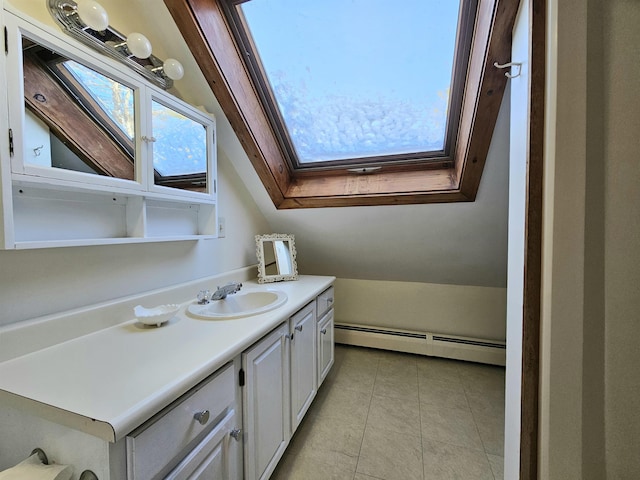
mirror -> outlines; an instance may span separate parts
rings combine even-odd
[[[270,234],[268,235],[258,235],[255,237],[256,243],[256,250],[258,261],[258,283],[265,283],[289,280],[297,280],[298,276],[296,260],[296,253],[294,236],[287,234]]]
[[[24,164],[45,166],[135,181],[135,130],[134,93],[133,89],[111,78],[23,37],[23,56],[25,119],[26,127]]]
[[[153,99],[152,104],[152,120],[154,184],[198,191],[206,191],[207,147],[206,126]]]
[[[150,101],[151,111],[150,124],[136,124],[136,115],[145,122],[148,117],[144,112],[135,112],[139,93],[136,89],[28,38],[22,36],[22,55],[24,78],[25,133],[24,138],[24,165],[66,170],[140,182],[136,175],[136,152],[140,152],[153,163],[153,185],[197,192],[209,193],[208,176],[209,158],[213,153],[207,151],[212,140],[206,121],[198,120],[174,98],[168,97],[160,102],[154,93]],[[135,143],[143,142],[142,148]]]

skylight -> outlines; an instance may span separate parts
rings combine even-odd
[[[455,1],[427,0],[408,0],[394,7],[379,0],[322,0],[253,0],[244,2],[231,1],[236,7],[230,10],[249,53],[255,79],[262,88],[262,97],[282,145],[294,169],[331,164],[374,164],[379,161],[412,160],[447,156],[450,129],[449,118],[460,4]]]
[[[301,164],[296,162],[294,148],[284,123],[270,84],[263,73],[267,71],[256,51],[243,10],[255,2],[273,2],[277,0],[163,0],[171,14],[253,166],[275,206],[279,209],[313,208],[473,201],[476,196],[507,80],[503,71],[492,67],[496,62],[504,63],[510,59],[512,30],[519,5],[519,1],[479,0],[451,0],[459,10],[454,57],[447,103],[447,123],[443,152],[421,152],[346,160],[330,160]],[[342,25],[344,13],[352,4],[360,7],[355,29],[369,16],[369,7],[375,5],[375,0],[365,4],[359,0],[345,0],[333,13],[333,24]],[[414,0],[403,2],[388,2],[381,30],[390,33],[396,17]],[[375,72],[388,72],[386,65],[393,55],[386,49],[379,54],[380,66]],[[276,17],[273,27],[275,37],[293,27]],[[427,28],[426,23],[413,32],[416,43]],[[395,71],[394,79],[404,78],[407,74]],[[420,59],[425,61],[429,48],[425,47]],[[306,56],[315,56],[315,50],[310,50]],[[435,8],[440,5],[423,0]],[[390,42],[394,35],[387,33]],[[361,49],[368,52],[372,47]]]

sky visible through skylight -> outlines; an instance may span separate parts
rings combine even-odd
[[[301,164],[322,161],[442,150],[444,146],[448,98],[452,72],[459,4],[456,0],[410,0],[399,2],[372,0],[253,0],[240,5]]]

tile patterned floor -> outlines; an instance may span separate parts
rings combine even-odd
[[[271,479],[279,480],[503,480],[504,368],[422,356],[340,345],[336,345],[336,361],[303,422],[299,427]]]

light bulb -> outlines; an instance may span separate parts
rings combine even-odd
[[[182,78],[184,74],[184,70],[182,64],[176,59],[169,58],[165,60],[163,65],[163,69],[166,76],[173,80],[178,80]]]
[[[95,31],[104,31],[109,25],[109,20],[107,12],[100,4],[93,0],[82,0],[78,2],[76,11],[82,22]]]
[[[129,51],[133,55],[138,58],[144,59],[149,57],[152,51],[152,47],[150,42],[145,36],[141,34],[136,32],[132,32],[127,38],[126,44]]]

